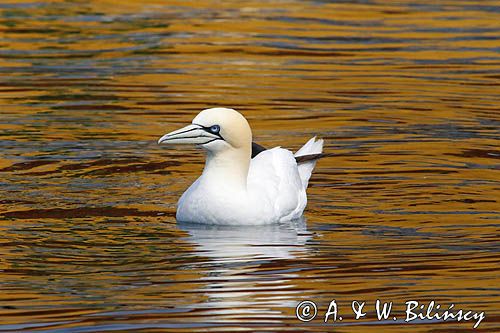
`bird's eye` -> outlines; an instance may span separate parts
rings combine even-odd
[[[214,133],[215,134],[219,133],[220,129],[220,126],[218,125],[214,125],[210,127],[210,132]]]

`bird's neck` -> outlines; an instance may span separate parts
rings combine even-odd
[[[216,186],[221,189],[227,188],[228,189],[241,190],[246,191],[247,181],[250,162],[250,153],[245,151],[244,149],[235,149],[222,152],[212,153],[214,152],[207,152],[206,161],[202,176],[204,181],[206,181],[212,186]]]

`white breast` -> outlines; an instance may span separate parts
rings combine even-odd
[[[215,184],[202,175],[181,197],[178,204],[177,217],[178,221],[207,223],[211,224],[265,224],[300,218],[307,202],[305,190],[300,178],[295,158],[290,151],[278,147],[262,152],[251,160],[249,171],[246,191],[236,190],[219,183]]]

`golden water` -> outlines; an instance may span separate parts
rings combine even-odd
[[[500,49],[500,8],[497,1],[46,1],[3,1],[0,9],[0,331],[94,332],[105,331],[246,331],[429,332],[472,331],[473,322],[404,322],[404,301],[411,300],[485,312],[480,332],[500,330],[499,289],[500,113],[499,109]],[[177,224],[174,218],[176,199],[201,172],[204,157],[196,149],[182,150],[155,145],[162,134],[188,123],[197,112],[211,106],[230,106],[244,113],[253,128],[255,141],[267,147],[279,145],[295,150],[314,134],[325,139],[325,151],[337,155],[320,161],[310,183],[306,222],[254,228],[215,228]],[[295,305],[306,298],[316,302],[321,315],[306,324],[295,318]],[[393,303],[396,320],[377,321],[372,305],[376,299]],[[331,300],[335,299],[345,320],[324,325],[322,316]],[[355,321],[349,304],[355,300],[367,302],[367,317]]]

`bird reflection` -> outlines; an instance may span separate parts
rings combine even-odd
[[[305,217],[299,219],[275,224],[254,226],[243,225],[237,226],[199,224],[178,222],[178,227],[189,234],[188,240],[193,242],[196,246],[199,255],[208,257],[220,262],[241,260],[245,261],[259,259],[294,259],[297,252],[304,252],[303,246],[311,236],[307,231]]]
[[[198,310],[203,309],[213,316],[232,316],[249,318],[253,316],[276,316],[276,320],[281,320],[284,314],[275,311],[276,307],[291,307],[295,306],[297,296],[293,286],[299,272],[289,267],[295,267],[293,259],[306,257],[306,242],[313,236],[307,231],[305,217],[300,219],[276,224],[252,226],[235,226],[177,223],[178,227],[189,234],[187,240],[195,244],[196,255],[208,258],[209,262],[203,264],[206,270],[205,275],[201,280],[204,286],[196,291],[205,296],[205,301],[192,306]]]

